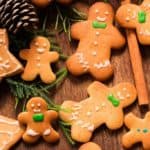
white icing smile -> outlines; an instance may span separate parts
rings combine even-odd
[[[33,109],[34,113],[40,113],[41,111],[41,109]]]
[[[45,50],[45,48],[37,48],[37,52],[39,53],[43,53]]]
[[[96,17],[97,21],[104,22],[106,21],[106,17],[100,17],[98,16]]]

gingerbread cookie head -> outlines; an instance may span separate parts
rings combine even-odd
[[[32,98],[27,104],[27,111],[31,112],[32,113],[45,113],[43,112],[47,111],[48,107],[45,101],[46,100],[41,99],[43,98],[38,97],[36,98]]]
[[[101,2],[98,2],[96,3],[90,7],[88,16],[88,20],[94,20],[100,22],[112,23],[113,22],[114,14],[113,8],[112,8],[110,4],[105,3]]]
[[[143,119],[136,117],[133,113],[129,113],[129,114],[125,116],[125,124],[130,131],[125,134],[122,139],[123,146],[127,148],[129,148],[135,144],[141,142],[145,150],[146,150],[150,149],[150,141],[149,143],[150,135],[150,112],[147,112],[147,113]]]
[[[81,150],[101,150],[100,146],[98,144],[91,142],[89,142],[84,144],[78,149]]]
[[[27,112],[23,112],[18,115],[18,119],[20,123],[21,124],[26,126],[26,130],[24,134],[23,135],[23,140],[28,143],[32,143],[36,142],[41,136],[47,142],[51,143],[55,142],[59,139],[59,135],[52,127],[51,123],[58,118],[58,116],[57,112],[50,110],[48,110],[48,106],[45,101],[45,100],[39,97],[33,97],[35,98],[31,98],[27,104],[26,109],[27,107]]]
[[[122,27],[136,29],[137,35],[140,43],[145,45],[149,45],[150,43],[150,29],[149,25],[150,21],[150,11],[149,4],[150,6],[150,1],[146,0],[144,0],[142,4],[141,5],[131,4],[126,4],[121,6],[117,11],[116,15],[116,19],[118,22]]]
[[[50,47],[50,43],[48,39],[44,37],[40,36],[37,36],[37,37],[33,39],[30,45],[30,47],[33,51],[41,54],[45,52],[49,51]]]
[[[123,108],[128,106],[134,102],[136,98],[136,92],[135,88],[132,84],[128,83],[121,83],[111,88],[109,88],[103,84],[99,82],[93,82],[88,88],[89,98],[86,99],[78,103],[79,102],[71,101],[66,101],[62,104],[62,108],[68,109],[72,111],[64,112],[60,111],[60,118],[65,121],[70,123],[71,125],[71,135],[74,140],[81,142],[88,142],[90,139],[94,130],[103,124],[106,124],[107,127],[112,130],[120,128],[123,124]]]
[[[31,0],[32,3],[38,7],[43,8],[47,7],[52,1],[53,0]]]

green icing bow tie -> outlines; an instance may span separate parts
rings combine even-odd
[[[107,25],[106,23],[101,23],[97,21],[93,21],[92,24],[93,28],[99,28],[104,29],[108,26]]]
[[[38,114],[34,114],[32,117],[32,119],[36,122],[42,122],[44,119],[44,114],[42,113],[36,113]]]

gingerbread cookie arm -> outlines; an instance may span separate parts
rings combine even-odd
[[[130,131],[124,135],[122,139],[122,143],[124,147],[129,148],[136,143],[141,141],[141,137],[140,134],[138,135],[139,134],[135,135],[136,134],[132,131]]]
[[[52,62],[56,62],[59,58],[59,54],[56,52],[48,52],[49,57],[49,61]]]
[[[125,44],[125,39],[122,35],[118,30],[117,28],[116,30],[116,28],[112,26],[111,33],[111,44],[112,48],[117,49],[121,47]]]
[[[29,49],[24,49],[20,51],[19,55],[21,59],[26,60],[27,60],[29,55],[30,55],[29,52],[30,54]]]
[[[48,120],[51,122],[57,119],[58,117],[58,113],[56,111],[50,110],[48,111],[46,111],[45,114],[46,115]]]
[[[140,119],[133,114],[134,113],[130,113],[126,115],[124,121],[125,124],[129,129],[133,127],[135,123],[136,124],[139,123],[140,125]]]
[[[71,34],[72,38],[77,39],[75,40],[80,40],[82,37],[83,39],[86,34],[86,30],[88,26],[88,22],[86,21],[85,21],[83,22],[76,23],[71,26]]]
[[[18,115],[18,120],[20,124],[27,124],[28,120],[28,113],[27,112],[23,112]]]

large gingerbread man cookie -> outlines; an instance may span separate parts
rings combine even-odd
[[[121,26],[127,28],[136,29],[137,35],[140,43],[142,44],[149,45],[150,43],[150,25],[149,27],[150,21],[150,1],[148,0],[144,0],[142,4],[138,6],[139,5],[133,4],[126,4],[121,6],[118,10],[116,14],[116,19]]]
[[[22,70],[23,72],[23,68],[20,62],[10,53],[8,47],[9,49],[9,45],[7,31],[4,29],[0,29],[0,78],[6,77],[12,75],[16,75],[16,74],[21,72]]]
[[[18,119],[21,125],[26,125],[26,130],[23,136],[23,139],[25,142],[32,143],[36,142],[40,137],[41,135],[45,141],[50,143],[55,142],[59,139],[59,134],[53,129],[51,125],[52,121],[56,120],[58,117],[58,116],[57,112],[50,110],[46,110],[48,109],[48,105],[46,103],[42,98],[38,97],[34,97],[29,100],[26,107],[27,111],[28,112],[23,112],[18,115]]]
[[[114,13],[112,8],[109,4],[101,2],[96,3],[90,7],[87,21],[76,23],[71,26],[71,35],[73,39],[79,40],[79,42],[76,53],[74,54],[68,59],[67,64],[68,69],[73,75],[77,75],[77,76],[82,74],[89,73],[97,79],[103,81],[101,80],[105,80],[108,78],[113,74],[113,70],[111,64],[110,65],[111,48],[115,48],[113,49],[119,48],[124,45],[125,41],[125,39],[124,38],[113,24]]]
[[[40,36],[36,36],[32,41],[30,45],[30,49],[25,49],[20,51],[20,57],[25,60],[27,61],[27,63],[25,67],[24,71],[22,75],[22,79],[26,81],[31,81],[33,80],[39,75],[41,79],[44,83],[49,83],[53,82],[56,78],[55,74],[52,71],[51,66],[50,68],[50,63],[55,62],[59,59],[59,54],[56,52],[50,52],[50,43],[47,38]]]
[[[124,146],[124,147],[129,148],[134,144],[137,143],[141,142],[145,150],[149,150],[150,148],[150,140],[149,142],[150,138],[150,112],[147,112],[147,113],[144,119],[139,118],[134,115],[135,114],[129,113],[129,114],[125,116],[125,124],[130,130],[130,131],[126,133],[123,137],[122,142]]]
[[[81,142],[88,142],[90,139],[94,130],[103,124],[107,124],[105,125],[110,129],[116,129],[120,128],[123,124],[123,109],[134,102],[136,98],[136,92],[135,88],[132,84],[128,83],[121,83],[115,86],[116,87],[109,88],[103,84],[99,82],[96,81],[91,84],[88,88],[89,98],[86,99],[80,102],[70,101],[66,101],[62,104],[62,108],[68,110],[68,112],[66,112],[60,111],[59,115],[62,120],[71,124],[71,135],[74,140]]]

